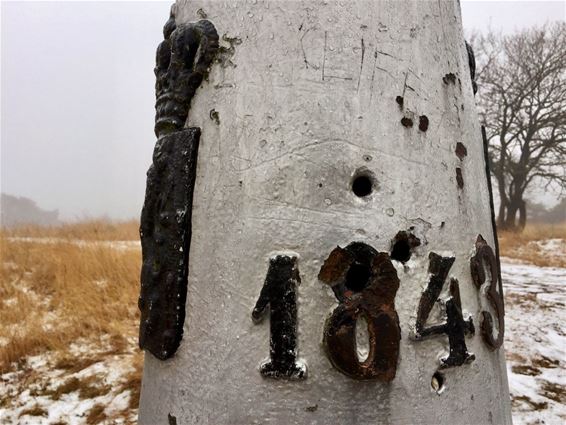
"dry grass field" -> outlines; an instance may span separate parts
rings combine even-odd
[[[29,227],[0,231],[0,423],[93,424],[127,424],[136,422],[143,355],[137,347],[139,271],[141,261],[137,221],[114,223],[104,221],[91,221],[52,228]],[[566,224],[556,226],[529,226],[523,234],[504,233],[500,235],[502,256],[519,260],[537,266],[566,267]],[[508,359],[514,358],[513,348],[507,341]],[[514,397],[514,405],[521,400],[522,394]],[[513,308],[514,298],[509,297],[509,307]]]
[[[546,224],[527,225],[523,232],[519,233],[509,232],[500,232],[499,237],[500,248],[502,256],[516,259],[542,267],[566,267],[566,222],[554,225]]]
[[[33,422],[32,418],[43,417],[51,423],[70,423],[75,415],[83,417],[85,423],[99,423],[106,417],[114,423],[134,423],[139,393],[142,357],[137,347],[138,310],[137,304],[140,258],[137,225],[134,221],[117,224],[99,221],[51,228],[23,228],[0,232],[0,372],[2,379],[0,394],[0,423]],[[55,416],[45,407],[60,402],[61,407]]]

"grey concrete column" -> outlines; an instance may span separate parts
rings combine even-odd
[[[176,24],[206,19],[213,23],[220,37],[220,51],[192,101],[187,126],[201,127],[192,215],[192,228],[184,336],[174,358],[162,361],[146,353],[140,412],[141,424],[471,424],[511,424],[510,407],[503,348],[496,339],[503,330],[495,247],[482,139],[476,111],[458,1],[221,1],[191,0],[176,3]],[[259,367],[270,357],[270,335],[278,331],[273,323],[287,325],[278,337],[297,348],[281,361],[298,367],[290,372],[271,376]],[[266,283],[265,311],[251,315]],[[296,309],[296,324],[287,321]],[[347,363],[355,353],[360,363]],[[358,335],[350,345],[352,328]]]

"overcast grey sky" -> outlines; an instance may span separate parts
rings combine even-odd
[[[71,219],[106,215],[114,218],[139,217],[145,186],[145,173],[150,163],[154,140],[153,131],[154,107],[154,51],[162,36],[162,27],[168,16],[171,1],[154,2],[1,2],[1,191],[13,195],[30,197],[45,209],[60,209],[62,219]],[[485,31],[490,27],[507,33],[551,20],[566,20],[565,1],[481,1],[461,0],[465,29]]]

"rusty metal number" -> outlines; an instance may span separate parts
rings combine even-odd
[[[378,380],[389,382],[395,378],[399,353],[400,332],[399,319],[393,303],[399,286],[399,280],[395,269],[387,253],[378,252],[367,244],[356,242],[344,248],[337,247],[331,253],[323,265],[318,276],[321,281],[332,287],[339,304],[325,323],[324,344],[328,357],[335,368],[349,377],[360,380]],[[356,337],[356,323],[362,316],[366,319],[369,338],[369,354],[365,361],[361,362],[357,354]]]
[[[496,350],[502,345],[504,337],[504,306],[502,282],[499,273],[499,267],[498,262],[493,250],[486,242],[481,235],[478,235],[475,246],[476,248],[476,253],[471,259],[470,264],[472,279],[478,291],[487,282],[488,278],[486,268],[489,273],[489,284],[486,292],[486,296],[494,311],[498,322],[498,331],[496,339],[493,335],[494,329],[492,313],[485,311],[481,311],[482,319],[481,328],[483,340],[491,350]]]
[[[425,327],[426,322],[434,305],[437,301],[448,276],[449,271],[455,260],[455,257],[443,257],[431,251],[429,255],[429,271],[430,277],[427,287],[421,297],[418,308],[415,333],[413,339],[422,340],[428,337],[439,335],[447,335],[449,343],[449,355],[441,360],[441,368],[460,366],[475,359],[474,354],[468,352],[465,340],[465,334],[474,334],[475,330],[472,318],[464,321],[462,312],[459,285],[457,279],[450,279],[450,298],[445,302],[446,312],[446,323]]]
[[[297,303],[296,286],[301,282],[297,265],[297,257],[286,255],[278,255],[271,258],[267,276],[252,314],[252,318],[257,324],[264,317],[268,306],[270,318],[270,359],[260,366],[260,373],[266,377],[278,379],[306,379],[306,366],[297,361]]]

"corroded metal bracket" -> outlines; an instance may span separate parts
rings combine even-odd
[[[199,128],[190,128],[185,130],[172,133],[158,140],[153,155],[153,163],[147,174],[146,196],[142,212],[140,233],[141,237],[143,261],[141,275],[141,291],[139,301],[141,316],[139,341],[140,347],[146,349],[161,360],[169,358],[174,354],[182,339],[187,287],[189,253],[191,234],[191,215],[193,190],[196,174],[196,165],[200,132]]]
[[[478,89],[476,79],[476,66],[475,55],[472,47],[471,44],[466,41],[465,44],[468,57],[468,61],[470,72],[470,76],[474,95],[476,94]]]
[[[196,174],[197,156],[200,137],[200,128],[183,129],[188,118],[191,101],[206,75],[218,48],[218,35],[213,24],[205,20],[177,26],[173,12],[164,27],[164,40],[157,49],[155,73],[156,77],[156,106],[155,133],[158,138],[153,155],[153,164],[148,171],[145,201],[141,216],[140,234],[142,243],[142,253],[141,288],[139,302],[141,313],[139,345],[161,360],[172,358],[182,340],[188,277],[189,247],[190,249],[192,200]]]
[[[164,41],[157,47],[155,72],[156,78],[156,107],[155,130],[157,137],[182,129],[187,119],[191,101],[207,73],[219,46],[219,37],[213,24],[205,19],[194,23],[188,23],[177,26],[172,13],[164,28]]]

